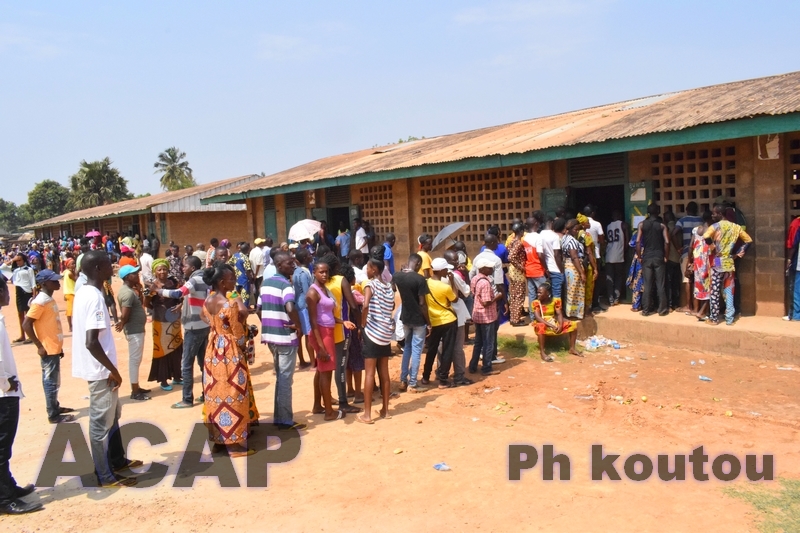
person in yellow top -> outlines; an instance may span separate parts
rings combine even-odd
[[[430,278],[432,273],[431,270],[431,258],[429,254],[432,248],[432,237],[426,233],[424,233],[418,237],[419,249],[418,254],[422,260],[420,268],[417,272],[426,278]]]
[[[357,304],[353,296],[351,285],[343,276],[339,274],[340,264],[334,254],[329,254],[321,258],[317,258],[317,262],[328,264],[330,273],[334,273],[325,285],[332,295],[335,302],[334,315],[337,323],[334,329],[334,339],[336,351],[336,365],[334,373],[338,396],[338,409],[348,413],[358,413],[362,409],[348,404],[346,386],[346,364],[347,360],[346,339],[342,323],[344,319],[360,324],[360,312]],[[321,390],[319,396],[315,389],[315,405],[321,405]]]
[[[589,264],[584,266],[586,270],[585,293],[585,315],[591,316],[592,312],[592,301],[595,283],[598,275],[598,268],[596,260],[595,248],[595,244],[591,235],[588,231],[590,224],[588,217],[582,214],[578,214],[577,219],[582,229],[579,231],[577,239],[583,244],[585,249],[584,258],[588,260]]]
[[[429,384],[434,361],[436,357],[441,343],[442,351],[438,372],[439,388],[449,388],[455,386],[449,382],[450,367],[453,361],[455,342],[458,330],[457,315],[451,304],[457,301],[456,284],[452,268],[444,258],[435,258],[431,264],[432,276],[427,282],[429,292],[426,296],[430,324],[432,328],[428,340],[428,348],[424,365],[422,383]]]
[[[75,293],[75,286],[77,279],[75,260],[70,258],[65,261],[64,282],[64,288],[63,293],[66,304],[66,316],[70,332],[72,332],[72,324],[73,304]]]
[[[752,240],[748,233],[739,225],[725,219],[725,207],[721,205],[714,205],[712,213],[712,219],[714,223],[710,225],[703,235],[704,241],[715,249],[711,266],[710,312],[708,323],[715,325],[719,324],[720,302],[720,294],[724,296],[726,309],[725,310],[726,325],[733,325],[735,316],[734,294],[735,280],[735,268],[734,255],[738,258],[743,258]],[[733,249],[738,241],[742,241],[742,245],[734,254]]]
[[[23,329],[36,346],[41,361],[42,377],[48,420],[53,424],[64,422],[71,422],[75,420],[74,415],[66,414],[75,410],[70,408],[61,407],[58,400],[58,393],[60,385],[60,361],[63,356],[63,336],[57,303],[52,297],[53,292],[59,289],[62,276],[46,268],[36,275],[36,282],[42,289],[32,301],[23,323]]]

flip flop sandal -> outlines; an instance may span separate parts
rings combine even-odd
[[[371,420],[367,420],[363,418],[361,414],[360,414],[356,416],[357,421],[364,424],[368,424],[370,425],[374,424],[374,421],[370,419]]]
[[[342,410],[347,413],[360,413],[363,409],[350,405],[347,406],[341,409]]]
[[[169,384],[167,385],[160,385],[160,388],[165,391],[171,391],[173,390],[173,386]]]
[[[191,408],[195,405],[191,404],[188,404],[182,401],[176,403],[171,406],[171,408],[176,409],[180,409]]]
[[[336,418],[332,419],[326,419],[326,421],[333,421],[340,420],[346,417],[346,413],[342,410],[337,410],[337,414]]]
[[[542,357],[542,361],[547,362],[549,363],[554,362],[554,358],[550,355],[546,355],[543,359]]]
[[[119,467],[113,468],[113,471],[116,472],[127,469],[140,467],[144,465],[143,461],[139,460],[128,460],[125,464]]]
[[[353,400],[353,403],[356,404],[362,404],[364,403],[364,399],[362,397],[361,399],[357,399]]]
[[[387,414],[385,416],[381,415],[379,410],[375,411],[375,412],[378,417],[382,419],[391,419],[392,417],[387,411]]]

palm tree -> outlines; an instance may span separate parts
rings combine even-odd
[[[127,188],[127,180],[120,175],[119,170],[113,167],[111,160],[107,157],[102,160],[93,162],[81,161],[79,171],[70,178],[71,193],[69,203],[70,209],[80,209],[109,204],[123,200],[129,199],[131,195]]]
[[[192,175],[192,171],[186,158],[186,153],[180,150],[176,147],[170,147],[158,155],[158,160],[153,164],[156,169],[155,173],[162,173],[160,180],[161,185],[164,190],[171,191],[192,187],[197,185]]]

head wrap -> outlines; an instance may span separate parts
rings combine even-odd
[[[578,214],[576,218],[581,225],[585,224],[588,222],[588,218],[584,215],[582,214]]]
[[[69,268],[73,267],[75,263],[74,259],[68,258],[65,262],[65,268],[69,269]]]
[[[165,266],[169,271],[170,265],[166,258],[157,258],[159,259],[155,259],[152,263],[152,270],[155,274],[156,269],[160,266]]]

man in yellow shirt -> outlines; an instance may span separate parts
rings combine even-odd
[[[442,352],[438,372],[439,388],[450,388],[454,386],[449,380],[450,367],[453,361],[455,341],[458,330],[457,316],[452,304],[457,300],[455,279],[449,263],[444,258],[436,258],[431,263],[431,277],[428,281],[429,292],[426,296],[429,317],[432,328],[428,341],[428,348],[424,365],[422,383],[425,385],[429,384],[434,361],[437,355],[440,343],[442,344]]]
[[[57,303],[52,296],[53,292],[59,289],[62,276],[50,270],[41,270],[36,277],[36,282],[42,289],[32,302],[23,323],[23,329],[36,346],[41,361],[42,371],[42,380],[45,396],[47,412],[50,423],[71,422],[75,420],[75,416],[70,414],[74,409],[59,406],[58,393],[60,385],[60,361],[63,356],[63,336]]]

